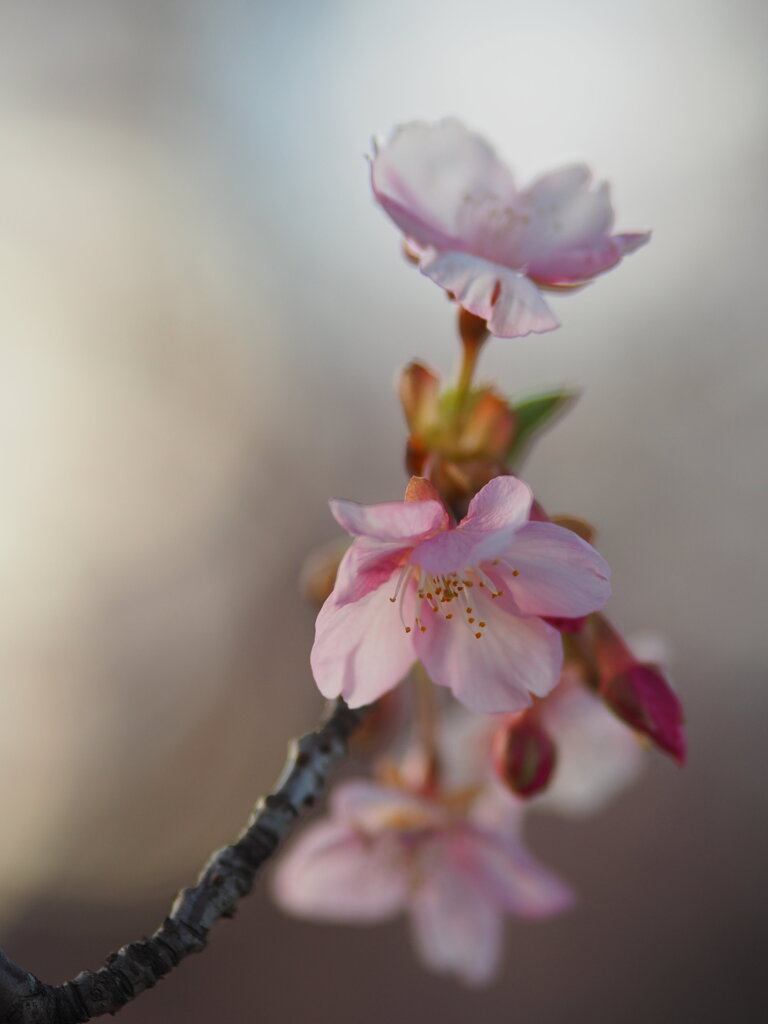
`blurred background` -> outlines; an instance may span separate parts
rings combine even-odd
[[[457,359],[451,304],[400,257],[398,233],[371,201],[364,158],[370,136],[404,120],[456,115],[491,139],[521,179],[582,158],[613,183],[618,230],[654,229],[653,243],[584,293],[552,300],[564,327],[546,336],[490,344],[480,368],[515,394],[563,383],[584,390],[576,409],[537,449],[526,475],[548,508],[595,520],[616,584],[609,612],[625,629],[663,632],[689,718],[690,766],[683,772],[652,754],[644,780],[599,818],[577,823],[538,818],[529,829],[533,849],[580,890],[581,908],[555,923],[509,925],[504,975],[480,994],[420,971],[403,922],[364,931],[298,923],[273,910],[263,878],[234,921],[217,927],[208,950],[122,1013],[121,1020],[386,1022],[434,1016],[453,1022],[755,1021],[764,1007],[760,941],[765,939],[765,524],[768,351],[764,337],[768,6],[758,0],[476,0],[471,4],[382,0],[29,0],[0,7],[0,472],[2,484],[0,658],[0,942],[16,961],[51,983],[100,964],[109,950],[153,930],[211,850],[236,835],[255,797],[273,784],[288,736],[313,725],[321,706],[308,668],[314,613],[297,598],[296,575],[307,551],[336,534],[326,499],[388,500],[401,493],[403,429],[392,386],[397,367],[417,355],[447,374]]]

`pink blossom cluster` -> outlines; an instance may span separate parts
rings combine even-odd
[[[549,517],[517,472],[538,434],[563,409],[568,396],[554,393],[511,403],[493,388],[473,383],[478,355],[488,336],[517,337],[559,326],[541,291],[572,289],[603,273],[648,240],[649,233],[611,234],[613,216],[607,185],[594,186],[588,168],[573,165],[545,175],[521,191],[487,142],[452,119],[434,125],[411,123],[398,128],[370,159],[374,198],[403,233],[407,257],[457,303],[463,360],[456,385],[442,392],[439,377],[417,362],[404,370],[399,387],[409,432],[405,463],[412,475],[403,500],[369,505],[334,499],[331,513],[352,540],[330,569],[327,556],[308,592],[323,597],[310,661],[318,688],[327,698],[342,698],[352,707],[376,705],[370,720],[374,745],[390,744],[386,757],[373,763],[373,778],[347,780],[332,793],[328,813],[309,826],[284,856],[274,876],[278,902],[295,915],[327,921],[376,922],[407,913],[416,950],[426,966],[477,985],[491,980],[500,963],[504,917],[543,918],[563,912],[575,903],[570,886],[533,856],[522,839],[525,815],[540,809],[570,815],[594,812],[636,776],[648,742],[683,763],[685,750],[681,704],[658,665],[641,662],[602,612],[610,595],[608,565],[592,544],[594,530],[580,519]]]

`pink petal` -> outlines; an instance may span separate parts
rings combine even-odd
[[[371,161],[371,179],[375,198],[407,237],[423,248],[430,246],[440,249],[461,248],[463,214],[468,204],[490,193],[508,201],[515,195],[514,183],[509,172],[486,141],[452,118],[431,125],[421,122],[411,122],[396,129],[388,141],[379,148]]]
[[[342,605],[358,600],[379,587],[397,575],[405,555],[410,549],[399,542],[386,543],[359,536],[346,552],[338,568],[333,593],[337,604]],[[395,581],[391,586],[394,592]]]
[[[405,544],[442,527],[444,518],[444,506],[437,500],[422,501],[392,502],[368,505],[342,500],[331,500],[330,505],[332,513],[340,525],[351,534],[385,542],[399,541]]]
[[[498,969],[503,939],[503,921],[497,905],[467,854],[465,840],[440,838],[422,848],[420,862],[422,882],[411,900],[411,916],[415,943],[423,961],[432,970],[456,974],[469,985],[482,985],[490,981]]]
[[[450,293],[463,308],[488,322],[489,331],[497,337],[520,337],[532,333],[542,333],[557,328],[559,323],[536,287],[524,274],[473,255],[457,251],[440,251],[430,247],[420,261],[420,271]]]
[[[523,618],[506,611],[476,586],[472,592],[474,624],[469,624],[467,615],[457,605],[454,619],[446,621],[440,613],[425,613],[426,632],[416,632],[414,642],[416,652],[434,683],[448,687],[461,702],[471,710],[489,713],[518,711],[531,703],[530,692],[543,697],[557,684],[562,663],[562,645],[559,633],[538,618]],[[480,621],[486,623],[479,640],[475,635]]]
[[[543,707],[544,723],[558,746],[558,762],[549,789],[534,801],[536,808],[578,818],[596,813],[636,779],[644,762],[644,754],[636,735],[622,722],[579,680],[564,679]]]
[[[650,239],[650,233],[643,234],[607,236],[594,240],[590,245],[556,249],[530,264],[528,271],[530,277],[537,283],[554,285],[563,284],[567,285],[586,281],[618,264],[624,255],[640,247]]]
[[[609,572],[608,565],[599,553],[571,531],[550,523],[530,522],[515,533],[503,559],[504,569],[497,567],[498,575],[522,612],[535,615],[574,618],[601,609],[610,597]],[[518,571],[519,575],[513,576],[509,569]]]
[[[325,820],[309,826],[281,859],[273,876],[273,887],[276,900],[283,909],[299,916],[330,921],[377,922],[392,917],[404,907],[408,892],[408,876],[402,852],[396,842],[371,840],[343,823]]]
[[[436,825],[443,820],[444,815],[437,804],[423,800],[407,792],[366,779],[355,779],[343,783],[334,789],[330,801],[330,808],[334,817],[342,820],[361,831],[371,835],[408,824],[412,828],[424,827],[428,824]]]
[[[500,906],[516,916],[532,919],[549,917],[571,908],[575,901],[575,894],[563,880],[540,864],[519,844],[503,844],[490,837],[479,835],[473,840],[478,871],[482,872],[488,887],[494,894]]]
[[[649,242],[652,235],[651,231],[636,233],[625,233],[612,236],[613,240],[621,247],[622,255],[630,254]]]
[[[394,588],[391,581],[355,602],[340,605],[333,594],[327,599],[317,618],[315,640],[310,659],[318,689],[328,698],[342,696],[351,707],[358,707],[371,702],[396,685],[406,674],[415,660],[412,642],[404,630],[397,606],[390,601]],[[413,583],[409,583],[404,602],[409,621],[413,620],[414,596]]]
[[[528,521],[533,499],[533,495],[529,486],[515,476],[508,475],[495,478],[488,482],[471,500],[467,514],[461,524],[486,531],[520,527]]]

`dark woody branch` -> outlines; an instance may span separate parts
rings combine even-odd
[[[165,921],[151,937],[126,945],[107,959],[106,965],[96,971],[85,971],[63,985],[48,985],[17,966],[0,950],[0,1024],[79,1024],[105,1014],[113,1014],[171,971],[183,958],[206,948],[210,929],[219,918],[233,916],[238,900],[250,892],[256,871],[273,852],[303,810],[310,807],[323,792],[328,771],[346,756],[349,737],[366,715],[367,709],[350,710],[341,699],[330,704],[324,722],[314,731],[291,743],[285,768],[272,793],[258,802],[243,832],[233,844],[214,852],[193,887],[180,891]]]

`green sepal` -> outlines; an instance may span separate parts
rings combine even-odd
[[[579,396],[579,392],[559,391],[530,396],[512,407],[517,419],[516,431],[507,453],[507,464],[512,468],[517,468],[525,459],[537,435],[550,426],[567,411],[571,408]]]

